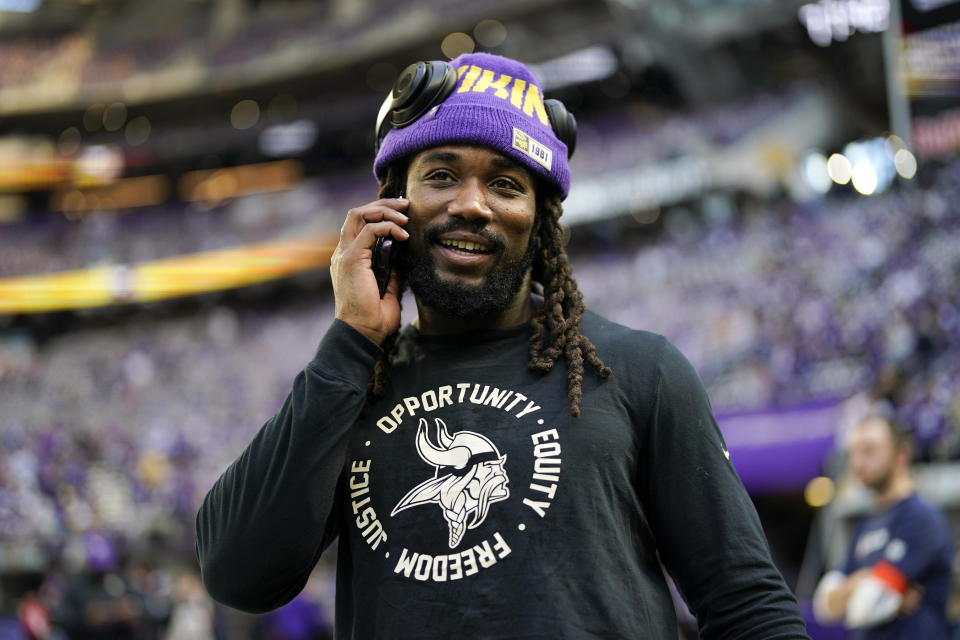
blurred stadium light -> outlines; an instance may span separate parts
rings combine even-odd
[[[0,0],[0,12],[4,11],[15,12],[32,12],[36,10],[40,4],[42,0]]]
[[[531,67],[534,72],[541,80],[545,92],[573,85],[579,85],[606,79],[613,75],[619,68],[619,63],[613,51],[608,46],[592,46],[583,49],[571,52],[560,57],[542,62]]]
[[[889,0],[819,0],[818,2],[803,5],[799,11],[799,17],[807,29],[812,41],[820,46],[829,46],[832,41],[845,41],[857,31],[865,33],[881,32],[887,29],[889,23],[890,7]]]

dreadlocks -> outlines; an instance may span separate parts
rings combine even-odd
[[[580,333],[579,326],[586,308],[563,246],[563,235],[559,220],[562,210],[560,196],[547,192],[547,185],[540,183],[536,187],[537,203],[537,216],[531,236],[534,258],[532,269],[532,279],[541,285],[544,304],[535,310],[531,322],[533,330],[530,340],[528,368],[545,373],[550,371],[562,356],[567,359],[568,398],[572,417],[579,416],[582,397],[582,384],[585,360],[601,379],[609,378],[611,369],[605,366],[597,354],[595,345],[584,335]],[[375,365],[373,377],[368,389],[368,399],[382,396],[388,379],[388,363],[396,353],[398,332],[394,332],[383,343],[383,354]],[[407,165],[402,163],[390,167],[380,185],[378,198],[396,197],[404,192]]]
[[[586,308],[563,246],[562,231],[559,220],[562,213],[562,206],[559,196],[551,195],[541,198],[538,190],[537,221],[533,237],[535,254],[532,275],[533,280],[542,284],[544,303],[541,308],[535,311],[531,321],[533,332],[530,339],[530,358],[527,366],[533,371],[549,372],[562,355],[567,360],[568,396],[572,416],[579,417],[583,383],[584,359],[601,379],[609,378],[611,370],[603,364],[596,352],[596,347],[586,336],[580,333],[579,326]]]

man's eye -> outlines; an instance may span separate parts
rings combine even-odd
[[[522,189],[519,184],[518,184],[512,180],[505,178],[498,178],[491,184],[495,188],[502,189],[506,189],[514,191],[522,191]]]
[[[434,181],[449,181],[453,179],[453,175],[449,171],[443,170],[438,170],[432,172],[427,175],[426,179]]]

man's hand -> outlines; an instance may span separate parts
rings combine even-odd
[[[830,571],[822,578],[815,591],[813,601],[815,618],[821,622],[838,622],[844,618],[848,602],[852,593],[869,574],[869,568],[863,568],[847,576],[839,571]]]
[[[838,617],[842,618],[846,611],[851,595],[857,588],[870,574],[870,568],[862,568],[849,575],[844,582],[837,588],[831,591],[827,597],[828,609]]]
[[[409,235],[403,227],[408,219],[404,213],[409,203],[405,198],[395,199],[381,199],[350,210],[342,227],[338,245],[331,259],[331,273],[335,299],[335,316],[347,323],[378,344],[382,344],[384,339],[400,327],[399,285],[396,273],[392,269],[384,298],[380,298],[378,286],[372,268],[372,251],[378,237],[391,236],[396,241],[406,241]]]
[[[904,596],[899,612],[899,616],[909,616],[916,612],[919,608],[923,600],[924,586],[917,584],[911,584],[908,588]]]

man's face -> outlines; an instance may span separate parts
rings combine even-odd
[[[849,469],[865,486],[876,491],[882,491],[889,486],[897,463],[897,453],[890,430],[881,419],[868,419],[856,427],[852,433],[848,454]]]
[[[414,156],[408,168],[406,188],[409,239],[398,257],[398,269],[404,274],[419,302],[448,315],[463,318],[503,311],[520,293],[527,280],[533,258],[529,243],[536,213],[533,177],[524,168],[502,155],[485,147],[461,145],[449,145],[428,149]]]

